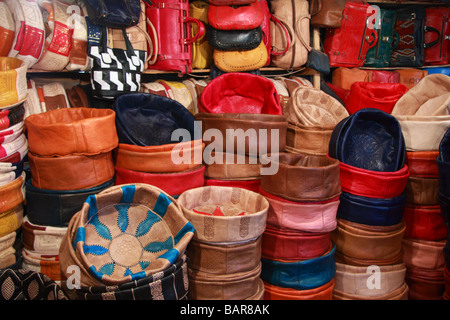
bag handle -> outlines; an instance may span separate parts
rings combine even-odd
[[[322,9],[323,5],[322,0],[310,0],[310,5],[309,12],[311,16],[313,16],[319,13]],[[329,1],[331,0],[327,0],[325,1]]]
[[[203,23],[199,20],[195,18],[189,16],[185,16],[187,17],[184,17],[184,22],[188,24],[193,23],[194,23],[198,26],[198,30],[196,34],[193,36],[184,40],[184,44],[190,44],[196,41],[201,38],[202,38],[205,33],[205,27]]]
[[[276,17],[275,15],[271,14],[270,18],[275,24],[280,26],[283,30],[285,35],[286,42],[286,46],[284,50],[280,51],[274,51],[274,47],[272,46],[271,54],[276,56],[285,54],[291,46],[295,44],[295,39],[294,35],[295,33],[291,26],[285,22]]]
[[[156,62],[158,55],[159,49],[159,45],[158,38],[155,26],[153,24],[149,18],[148,17],[146,18],[147,24],[147,25],[150,29],[152,31],[154,42],[152,42],[153,46],[152,47],[154,51],[155,52],[149,53],[149,57],[148,63],[153,66]],[[152,38],[149,35],[150,39]]]
[[[307,43],[303,37],[301,30],[302,30],[301,25],[302,21],[305,19],[311,20],[311,16],[309,15],[304,15],[306,16],[301,16],[301,17],[297,19],[295,26],[295,31],[300,41],[303,45],[308,51],[309,53],[312,49],[312,47]]]
[[[424,48],[429,48],[437,44],[441,41],[441,32],[437,29],[433,27],[429,26],[425,26],[424,28],[424,32],[434,32],[438,34],[438,38],[435,40],[429,43],[424,43]]]

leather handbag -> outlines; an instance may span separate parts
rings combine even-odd
[[[302,0],[270,0],[270,10],[272,17],[270,26],[272,46],[274,47],[271,58],[271,64],[277,67],[288,69],[300,67],[305,65],[308,59],[309,52],[311,51],[310,40],[310,24],[309,5],[308,1]]]
[[[364,108],[371,108],[378,109],[390,114],[396,103],[409,89],[401,83],[389,83],[367,82],[356,82],[351,85],[349,96],[345,102],[345,107],[350,115]]]
[[[205,34],[194,42],[193,41],[192,50],[192,68],[199,69],[210,68],[213,63],[213,49],[207,37],[208,33],[206,31],[206,37]],[[208,11],[209,3],[205,1],[197,0],[189,3],[190,15],[194,18],[199,20],[203,23],[205,27],[209,27],[208,18]],[[195,24],[191,24],[191,30],[192,34],[196,34],[198,31],[198,26]]]
[[[246,72],[260,69],[262,67],[266,64],[268,55],[267,50],[265,44],[261,41],[255,49],[245,50],[232,50],[226,51],[222,50],[214,49],[213,53],[214,65],[220,70],[224,72]]]
[[[370,82],[370,72],[371,71],[359,68],[337,67],[332,71],[332,75],[331,81],[332,85],[337,86],[345,90],[350,90],[352,84],[356,82]]]
[[[124,28],[122,34],[126,44],[126,50],[108,47],[108,33],[106,27],[101,27],[102,32],[100,45],[93,46],[89,46],[89,50],[88,54],[91,62],[91,83],[93,88],[93,92],[96,97],[106,99],[113,99],[120,95],[125,93],[136,92],[140,91],[141,79],[141,74],[144,69],[144,65],[146,60],[147,54],[147,50],[134,50]]]
[[[427,46],[424,41],[425,25],[425,11],[423,6],[417,5],[415,6],[407,6],[397,9],[396,10],[396,21],[394,29],[396,34],[398,35],[398,45],[392,50],[391,55],[390,67],[421,67],[424,63],[424,48]]]
[[[209,44],[215,49],[224,51],[243,50],[241,51],[251,50],[256,48],[262,43],[263,37],[262,30],[260,26],[254,29],[244,30],[222,30],[214,28],[211,26],[207,26],[206,33],[207,39]]]
[[[368,50],[376,45],[379,40],[374,28],[369,26],[371,14],[372,15],[369,4],[361,2],[351,2],[347,1],[344,8],[342,22],[340,28],[330,28],[326,30],[324,42],[324,51],[329,57],[330,67],[360,67],[364,65]]]
[[[426,43],[432,43],[437,38],[438,42],[434,46],[429,46],[424,49],[424,65],[441,65],[450,63],[450,8],[442,6],[443,7],[425,7],[425,24],[426,26],[424,38]]]
[[[84,2],[88,15],[93,23],[95,24],[113,28],[124,29],[136,25],[139,21],[141,10],[140,0],[115,0],[109,1],[99,0],[101,1],[93,0],[85,0]]]
[[[374,27],[375,27],[378,34],[378,40],[375,46],[371,48],[367,51],[366,59],[364,65],[364,66],[369,67],[378,67],[376,68],[389,67],[391,58],[391,53],[392,49],[398,45],[397,41],[399,41],[398,37],[395,37],[394,32],[394,28],[396,20],[396,11],[394,10],[381,8],[377,14],[375,23]]]
[[[196,240],[209,243],[229,243],[246,241],[261,236],[265,229],[266,225],[267,212],[269,207],[268,201],[261,195],[255,192],[244,189],[233,187],[211,186],[206,186],[185,191],[178,197],[177,201],[183,210],[184,215],[196,229],[192,240]]]
[[[393,71],[387,70],[371,70],[371,72],[369,72],[369,81],[381,83],[400,83],[400,75],[398,71],[396,70],[391,70]]]
[[[186,74],[192,72],[192,49],[193,43],[204,36],[205,30],[204,23],[198,19],[191,17],[189,11],[189,2],[182,0],[173,0],[165,1],[159,0],[157,1],[146,1],[147,29],[153,44],[154,50],[149,63],[149,69],[153,70],[172,71],[176,71],[182,74]],[[191,24],[197,24],[197,33],[193,35],[191,33]]]
[[[254,1],[246,5],[239,5],[235,6],[229,5],[216,5],[210,4],[208,8],[208,22],[211,27],[221,30],[245,30],[254,29],[260,26],[263,22],[264,16],[261,8],[257,1]]]
[[[424,69],[412,68],[400,68],[395,71],[399,74],[400,80],[399,78],[399,83],[401,83],[411,89],[413,87],[419,83],[422,79],[428,75],[428,71]]]
[[[345,0],[310,0],[311,25],[320,28],[337,28],[341,26],[343,12],[346,2]]]

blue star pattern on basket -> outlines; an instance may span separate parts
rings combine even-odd
[[[133,202],[135,190],[131,184],[122,188],[122,196],[120,201],[99,205],[98,195],[88,197],[86,201],[89,206],[86,224],[78,228],[73,245],[76,250],[82,250],[89,263],[88,269],[97,279],[102,280],[105,276],[115,279],[131,277],[132,281],[147,276],[146,271],[151,264],[161,259],[174,263],[178,258],[180,253],[175,246],[182,237],[188,232],[193,232],[193,226],[188,222],[175,233],[169,225],[171,222],[165,218],[172,201],[166,194],[160,192],[152,208],[146,203]],[[76,245],[81,242],[82,246]]]

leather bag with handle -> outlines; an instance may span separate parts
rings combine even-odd
[[[152,0],[154,1],[145,0],[146,9],[147,27],[148,32],[152,40],[154,50],[149,62],[149,69],[167,71],[177,71],[182,74],[190,73],[192,70],[192,46],[194,42],[204,36],[205,30],[204,24],[199,20],[190,16],[189,9],[189,2],[186,0]],[[192,36],[190,25],[192,22],[198,26],[198,32]]]
[[[272,18],[270,22],[271,38],[273,48],[271,58],[271,64],[277,67],[288,69],[300,67],[305,65],[308,58],[308,54],[311,50],[310,41],[310,26],[309,3],[305,0],[270,0],[270,7]]]
[[[99,45],[90,45],[88,53],[91,63],[91,83],[94,96],[105,99],[113,99],[120,95],[125,93],[136,92],[140,91],[141,74],[144,69],[144,65],[147,55],[147,51],[141,50],[134,50],[127,36],[125,29],[122,29],[123,37],[126,43],[126,50],[108,47],[108,34],[107,27],[101,25],[101,40]]]
[[[364,66],[371,67],[388,67],[390,63],[392,49],[396,47],[398,43],[398,37],[394,37],[394,28],[396,20],[396,11],[388,9],[381,8],[377,13],[375,24],[374,26],[378,35],[378,41],[375,46],[369,49],[366,56],[366,60]]]
[[[424,61],[425,65],[435,65],[450,64],[450,8],[444,7],[427,7],[425,10],[425,42],[428,43],[437,40],[439,41],[433,46],[427,47],[424,50]]]
[[[371,47],[375,46],[378,40],[378,36],[373,27],[373,22],[369,21],[372,14],[369,4],[362,2],[351,2],[347,1],[343,13],[342,22],[340,28],[330,28],[326,30],[324,42],[324,51],[329,57],[330,66],[335,67],[360,67],[364,65],[367,52]]]
[[[140,0],[83,0],[89,17],[94,24],[114,28],[124,29],[136,25],[139,21],[140,13],[141,11]]]

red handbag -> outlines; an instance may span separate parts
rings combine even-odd
[[[255,1],[251,4],[238,6],[224,5],[219,6],[210,4],[208,8],[208,22],[213,28],[221,30],[248,30],[260,27],[264,19],[263,13],[259,3]]]
[[[205,32],[205,25],[199,20],[190,16],[189,11],[189,2],[186,0],[153,0],[151,1],[145,1],[146,8],[147,28],[153,47],[149,52],[150,59],[148,69],[167,71],[177,71],[184,75],[192,71],[192,44],[203,36]],[[194,36],[191,33],[190,23],[195,23],[198,27],[197,32]]]
[[[450,8],[442,7],[427,7],[425,10],[425,43],[437,43],[434,45],[425,47],[424,52],[424,63],[430,65],[435,65],[450,64]]]
[[[364,66],[367,50],[375,46],[378,40],[378,35],[370,21],[375,10],[371,10],[370,5],[362,2],[353,2],[347,1],[343,11],[342,22],[340,28],[327,28],[324,41],[324,52],[328,55],[330,67],[359,67]]]

